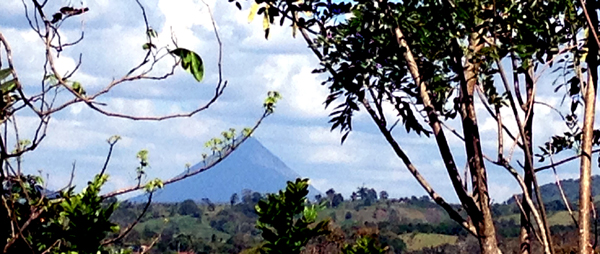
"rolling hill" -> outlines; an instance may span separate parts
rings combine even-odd
[[[578,203],[579,199],[579,179],[567,179],[565,180],[561,180],[561,185],[563,189],[568,200],[573,203]],[[562,203],[562,199],[558,188],[556,183],[549,183],[544,185],[540,186],[540,190],[544,203],[558,202]],[[599,194],[598,190],[600,190],[600,175],[593,175],[592,178],[592,196],[597,200]],[[509,204],[514,203],[514,198],[510,198],[507,202]]]

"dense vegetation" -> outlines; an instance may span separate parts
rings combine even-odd
[[[332,189],[326,191],[326,196],[319,194],[306,204],[310,207],[322,207],[318,210],[318,217],[313,221],[329,221],[328,233],[320,236],[316,235],[307,244],[302,253],[348,253],[354,244],[371,241],[382,246],[383,253],[438,253],[442,251],[446,253],[477,253],[479,249],[478,243],[464,228],[449,218],[447,214],[427,196],[400,198],[390,198],[385,190],[378,193],[372,188],[360,187],[347,199]],[[262,194],[246,190],[240,196],[233,194],[229,204],[214,204],[207,199],[199,203],[189,200],[179,203],[152,204],[131,233],[118,243],[122,248],[136,250],[144,246],[154,245],[150,253],[167,253],[181,251],[192,251],[198,253],[256,253],[264,244],[263,231],[255,227],[259,216],[256,211],[257,204],[269,200]],[[518,245],[520,209],[516,203],[508,201],[501,204],[491,205],[503,250],[508,251]],[[547,205],[551,227],[557,250],[569,251],[575,248],[577,239],[574,235],[576,228],[561,202],[553,201]],[[127,201],[122,203],[113,215],[112,219],[123,227],[135,220],[145,207],[145,204],[133,204]],[[545,195],[552,195],[555,184],[542,185]],[[566,183],[578,183],[574,180],[566,180]],[[280,203],[280,211],[287,211]],[[576,193],[566,192],[570,196]]]

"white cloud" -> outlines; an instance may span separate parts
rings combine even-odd
[[[0,9],[4,11],[3,12],[11,14],[17,14],[22,12],[23,8],[23,6],[21,2],[19,1],[1,1],[0,4]]]
[[[309,163],[326,164],[346,164],[355,163],[359,160],[357,155],[347,153],[338,147],[324,146],[320,146],[313,149],[311,148],[312,152],[307,159]]]
[[[77,64],[74,59],[64,55],[59,57],[55,58],[55,66],[58,72],[59,73],[63,75],[72,72],[75,68]]]
[[[287,85],[291,88],[283,90],[293,98],[286,104],[291,106],[301,115],[305,117],[323,117],[328,115],[328,110],[325,109],[323,102],[327,95],[328,94],[325,87],[320,86],[320,81],[316,79],[319,76],[311,74],[312,68],[307,66],[303,66],[298,73],[291,78],[291,84]]]
[[[210,16],[205,12],[201,12],[202,6],[200,1],[186,0],[178,1],[176,5],[172,1],[164,0],[158,0],[158,9],[161,11],[165,18],[165,22],[160,32],[159,37],[161,41],[170,41],[172,31],[181,47],[196,48],[200,43],[191,28],[198,25],[203,25],[208,26],[210,23]]]
[[[71,161],[80,160],[77,181],[84,184],[98,168],[107,149],[106,139],[115,133],[123,137],[115,149],[109,172],[112,176],[110,188],[121,188],[131,184],[136,164],[135,153],[145,148],[150,150],[152,168],[148,172],[151,178],[172,176],[180,172],[185,163],[198,163],[204,141],[230,127],[240,128],[254,124],[267,90],[278,90],[284,96],[275,113],[264,122],[256,134],[267,147],[301,175],[311,176],[316,187],[322,190],[332,188],[349,194],[363,183],[399,195],[422,195],[422,190],[364,112],[357,112],[354,119],[354,130],[342,146],[339,131],[329,132],[328,113],[323,104],[329,91],[319,83],[326,78],[310,73],[319,63],[300,38],[293,39],[289,27],[274,25],[269,40],[265,40],[260,17],[251,24],[247,23],[248,10],[238,11],[230,2],[211,0],[209,4],[214,12],[224,46],[225,78],[230,81],[223,97],[209,109],[192,118],[157,122],[139,122],[105,117],[78,103],[52,120],[47,139],[36,153],[26,159],[33,171],[44,167],[59,182],[68,177]],[[198,84],[180,69],[166,82],[141,82],[125,83],[101,98],[111,111],[136,115],[151,116],[183,112],[201,105],[213,94],[216,77],[216,46],[211,24],[205,5],[199,0],[166,1],[158,0],[146,4],[150,24],[159,32],[158,45],[171,44],[171,30],[176,35],[180,46],[189,48],[201,54],[206,66],[206,82]],[[58,61],[61,72],[74,68],[79,53],[83,53],[82,66],[73,79],[81,82],[89,94],[100,89],[141,61],[145,53],[141,47],[146,39],[140,10],[134,2],[99,0],[88,2],[91,11],[65,26],[65,38],[77,38],[81,28],[79,21],[84,20],[86,36],[81,44],[63,52]],[[401,125],[394,130],[394,135],[421,172],[441,193],[453,193],[433,138],[406,134]],[[9,28],[7,19],[0,16],[1,30],[12,44],[21,77],[32,81],[27,86],[39,86],[44,55],[39,37],[25,25]],[[562,129],[561,121],[545,107],[537,106],[535,119],[545,121],[536,125],[537,141]],[[495,123],[481,106],[477,106],[483,145],[492,150],[495,143]],[[464,166],[464,148],[459,140],[447,131],[458,165]],[[492,183],[493,199],[503,200],[512,186]],[[20,1],[0,1],[0,9],[19,14],[23,11]],[[21,123],[24,135],[31,134],[35,125],[35,118],[24,118]],[[503,110],[503,120],[517,133],[511,111]],[[156,66],[156,73],[164,72],[172,61],[168,56],[164,63]],[[384,112],[389,119],[395,118],[395,113],[388,104]],[[554,106],[559,102],[556,98],[538,97]],[[494,182],[500,173],[490,171],[490,182]],[[461,133],[460,120],[449,121]]]
[[[501,203],[511,198],[515,194],[522,192],[518,186],[514,186],[517,184],[504,184],[493,182],[491,182],[489,187],[491,196],[492,202],[497,203]]]
[[[328,94],[326,88],[321,86],[316,75],[311,74],[312,66],[316,66],[309,60],[309,56],[301,55],[276,55],[271,57],[264,63],[256,68],[256,73],[262,76],[264,87],[268,90],[278,90],[283,96],[280,108],[283,108],[285,114],[293,115],[296,117],[305,117],[309,118],[324,117],[328,115],[328,110],[325,110],[323,102]]]

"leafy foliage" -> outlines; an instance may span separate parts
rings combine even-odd
[[[295,183],[288,180],[286,189],[281,191],[277,194],[269,194],[265,200],[260,200],[255,208],[259,218],[257,222],[256,227],[261,230],[265,243],[262,247],[262,253],[299,253],[309,240],[317,236],[327,234],[329,221],[325,220],[318,223],[312,227],[308,227],[316,222],[318,206],[306,206],[309,184],[307,179],[296,179]]]
[[[1,220],[3,239],[10,239],[11,228],[17,226],[22,230],[23,238],[18,239],[16,243],[10,246],[9,253],[41,253],[45,251],[52,253],[79,253],[84,254],[97,252],[103,250],[101,243],[108,233],[118,231],[119,227],[108,219],[117,207],[116,203],[105,203],[99,195],[102,186],[108,179],[108,175],[97,175],[80,194],[73,194],[73,187],[60,192],[59,196],[47,197],[48,193],[42,186],[41,177],[23,175],[22,179],[6,180],[3,185],[3,200],[10,210],[0,210],[5,213]],[[16,221],[18,225],[13,224]]]
[[[263,106],[267,112],[268,113],[273,113],[276,106],[276,104],[282,97],[280,93],[276,91],[270,91],[269,90],[268,95],[263,104]]]
[[[379,246],[379,244],[376,239],[372,236],[362,236],[357,239],[355,243],[351,245],[347,245],[343,250],[342,253],[347,254],[383,254],[387,252],[387,248],[383,248]]]
[[[108,179],[108,175],[97,175],[80,194],[73,195],[71,190],[61,193],[61,197],[64,199],[57,210],[59,217],[49,221],[62,226],[63,233],[61,234],[64,242],[64,246],[69,250],[81,253],[94,253],[102,249],[100,243],[104,238],[108,232],[118,232],[119,227],[108,220],[116,207],[116,203],[104,205],[99,194],[102,186]]]

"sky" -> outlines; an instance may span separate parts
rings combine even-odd
[[[23,158],[26,171],[47,177],[48,188],[55,189],[64,186],[69,180],[74,162],[76,168],[74,182],[81,187],[101,170],[108,150],[107,139],[114,134],[123,137],[116,146],[107,171],[111,177],[105,191],[123,188],[135,184],[136,152],[142,149],[149,149],[148,179],[173,177],[183,171],[187,163],[194,164],[201,160],[205,141],[232,127],[239,130],[253,125],[262,112],[262,102],[268,91],[277,90],[284,96],[274,114],[266,119],[254,135],[260,142],[300,175],[310,178],[313,185],[322,192],[332,188],[348,197],[351,192],[362,186],[387,191],[391,197],[421,196],[426,194],[395,155],[366,113],[361,111],[354,116],[354,130],[344,144],[340,144],[341,133],[331,130],[327,120],[330,109],[325,109],[323,102],[328,94],[328,89],[320,84],[327,76],[311,74],[319,62],[300,38],[293,39],[289,26],[273,27],[269,40],[265,40],[260,19],[248,24],[248,5],[242,12],[224,0],[206,0],[213,11],[223,45],[223,74],[228,83],[223,96],[207,110],[192,117],[157,122],[137,121],[106,117],[78,103],[55,115],[51,121],[47,137],[40,147]],[[217,45],[206,5],[196,0],[143,0],[150,26],[159,33],[157,45],[174,47],[170,35],[176,36],[178,45],[195,51],[203,58],[205,65],[205,80],[199,83],[179,68],[170,79],[158,82],[130,82],[119,86],[100,98],[108,110],[141,116],[155,116],[189,111],[211,98],[217,78]],[[137,64],[144,57],[145,29],[140,9],[134,0],[69,1],[63,0],[50,2],[45,11],[50,14],[67,5],[89,7],[90,11],[79,17],[69,19],[60,27],[64,41],[77,39],[83,30],[85,36],[82,42],[62,52],[57,60],[61,72],[74,69],[81,53],[82,65],[72,79],[81,82],[89,94],[99,90]],[[38,90],[44,57],[43,44],[27,23],[23,2],[16,0],[2,0],[0,4],[0,31],[8,40],[12,47],[17,70],[28,92]],[[416,166],[436,190],[450,202],[457,200],[433,139],[405,133],[402,128],[395,128],[394,134]],[[512,177],[505,170],[488,164],[490,191],[493,202],[502,202],[521,190]],[[540,106],[536,108],[535,147],[543,143],[552,135],[567,130],[559,116],[546,107]],[[484,151],[494,157],[496,124],[478,103],[477,110]],[[541,78],[538,99],[558,107],[562,96],[552,93],[551,78]],[[464,151],[459,139],[447,132],[458,165],[465,165]],[[578,177],[578,162],[559,168],[560,178]],[[34,119],[30,114],[19,117],[19,124],[25,133],[31,133]],[[541,183],[553,181],[554,175],[542,172],[538,177]],[[156,67],[158,72],[166,70],[172,60],[167,59]],[[506,120],[507,124],[516,133],[514,121]],[[509,110],[504,110],[504,119],[512,119]],[[516,152],[513,162],[521,156]],[[448,124],[459,127],[455,121]]]

